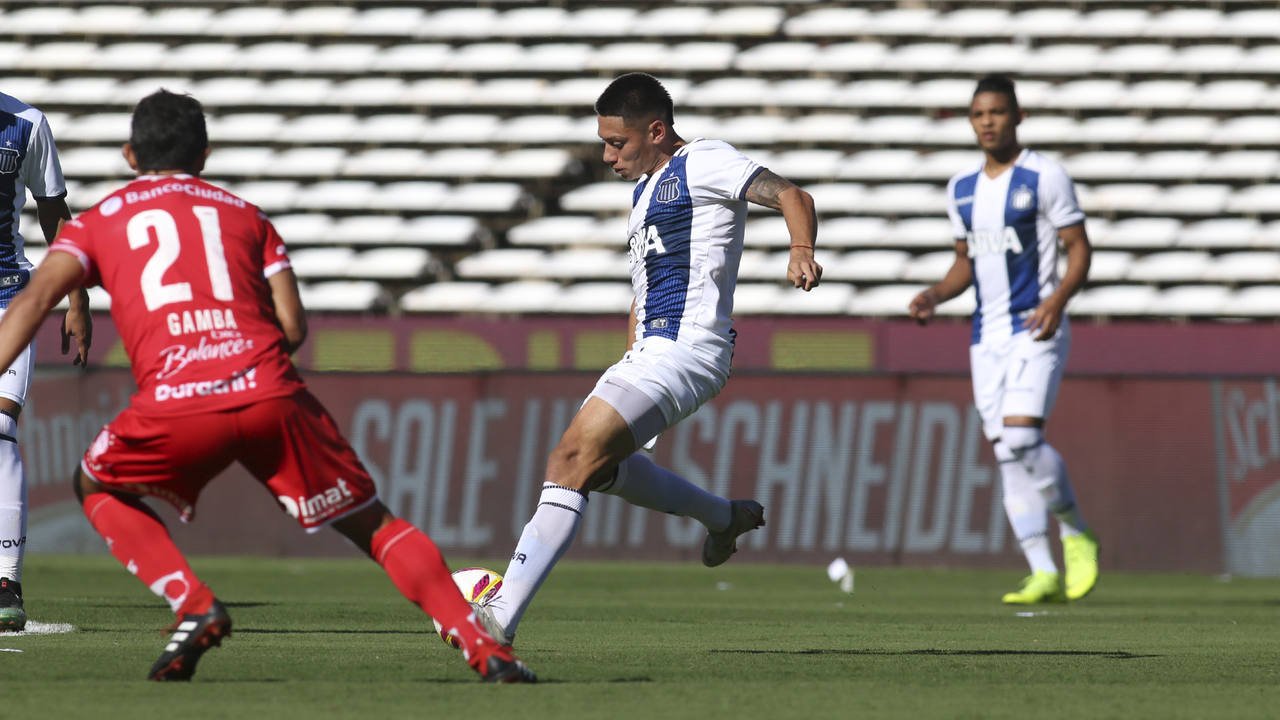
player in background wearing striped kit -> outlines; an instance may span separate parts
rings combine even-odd
[[[1043,428],[1057,395],[1070,344],[1070,328],[1064,313],[1068,300],[1085,284],[1092,252],[1071,179],[1058,163],[1018,144],[1017,127],[1024,115],[1018,104],[1013,81],[1003,76],[988,76],[978,81],[968,114],[984,159],[953,177],[948,185],[948,209],[956,240],[956,260],[941,281],[917,295],[908,307],[909,314],[922,324],[931,320],[936,306],[974,286],[977,297],[970,354],[975,401],[1001,469],[1005,510],[1032,571],[1020,588],[1003,596],[1004,603],[1020,605],[1083,599],[1098,580],[1098,541],[1082,519],[1062,456],[1044,439]],[[1050,512],[1058,519],[1064,552],[1065,578],[1060,577],[1048,536]],[[1060,279],[1058,269],[1059,241],[1067,256],[1067,270]]]
[[[535,593],[574,538],[591,490],[612,494],[645,508],[695,518],[708,528],[701,559],[707,567],[722,564],[735,552],[737,537],[764,524],[764,508],[752,500],[729,500],[710,493],[656,464],[637,449],[717,395],[728,378],[734,341],[731,312],[749,202],[782,211],[792,242],[786,276],[792,285],[807,292],[818,285],[823,268],[815,261],[816,217],[812,196],[718,140],[685,140],[675,133],[672,99],[657,79],[638,72],[617,77],[597,99],[598,133],[604,144],[602,159],[623,179],[636,181],[629,223],[630,267],[635,295],[630,320],[628,349],[622,359],[605,372],[550,456],[538,506],[517,543],[498,602],[476,610],[487,630],[502,642],[509,642]]]
[[[28,191],[35,198],[38,220],[46,240],[52,243],[62,222],[72,218],[65,199],[66,188],[52,132],[43,112],[0,92],[0,316],[29,281],[33,267],[24,254],[24,239],[18,227]],[[22,458],[18,446],[18,418],[27,398],[34,369],[35,348],[32,342],[0,376],[0,631],[21,631],[28,621],[23,602],[22,568],[27,539],[27,490]],[[72,336],[78,341],[74,364],[85,365],[92,335],[92,322],[85,290],[75,290],[68,296],[70,307],[62,323],[63,353],[68,352]]]

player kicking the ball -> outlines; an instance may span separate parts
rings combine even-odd
[[[749,201],[782,211],[792,239],[786,278],[805,292],[818,285],[823,269],[814,260],[816,216],[810,195],[747,158],[725,142],[700,139],[685,141],[674,132],[672,100],[663,86],[650,75],[635,73],[617,77],[597,99],[598,133],[604,144],[603,161],[624,179],[636,181],[629,223],[630,265],[635,297],[631,312],[628,352],[605,372],[550,455],[538,507],[522,533],[506,573],[501,601],[477,610],[489,631],[505,643],[512,638],[533,596],[573,540],[592,490],[613,494],[642,507],[695,518],[709,529],[701,557],[706,566],[721,565],[735,552],[737,537],[764,524],[763,508],[755,501],[721,499],[654,463],[638,449],[718,394],[728,378],[734,341],[731,311]]]
[[[267,218],[253,205],[197,177],[209,153],[204,115],[195,99],[162,91],[144,98],[135,109],[125,156],[138,178],[65,226],[33,279],[0,320],[0,368],[21,352],[58,299],[77,287],[101,284],[112,296],[111,314],[129,355],[138,390],[127,407],[101,431],[83,457],[74,485],[86,516],[119,561],[174,609],[176,630],[148,675],[153,680],[190,680],[203,653],[231,634],[231,618],[212,592],[192,571],[157,514],[142,499],[146,496],[167,500],[189,520],[202,487],[235,460],[244,465],[309,532],[330,524],[382,566],[400,592],[448,629],[461,644],[467,662],[487,682],[533,682],[535,675],[481,627],[452,580],[439,550],[425,534],[390,513],[377,497],[370,477],[321,404],[309,393],[288,357],[306,338],[306,322],[284,244]]]
[[[956,174],[948,184],[948,209],[956,237],[957,258],[943,280],[914,297],[908,313],[922,323],[932,318],[936,306],[975,285],[978,308],[973,317],[971,369],[976,404],[1001,469],[1005,510],[1032,570],[1020,589],[1003,595],[1005,604],[1029,604],[1083,599],[1094,587],[1098,577],[1098,542],[1081,517],[1062,457],[1043,437],[1043,425],[1055,401],[1070,343],[1070,330],[1064,312],[1068,299],[1085,284],[1092,253],[1071,179],[1057,163],[1018,144],[1016,129],[1024,115],[1018,105],[1013,81],[998,75],[979,80],[970,107],[970,120],[985,158],[981,165]],[[1047,514],[1051,512],[1059,521],[1066,570],[1064,587],[1050,549]],[[1058,278],[1058,241],[1068,256],[1065,276]]]

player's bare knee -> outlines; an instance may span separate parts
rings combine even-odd
[[[377,532],[391,523],[396,519],[394,514],[383,504],[379,501],[375,501],[368,506],[332,522],[333,529],[340,533],[354,544],[367,555],[371,555],[373,537]]]
[[[562,441],[550,454],[547,465],[546,480],[560,486],[580,490],[588,489],[588,485],[598,470],[592,459],[593,453],[582,444]]]

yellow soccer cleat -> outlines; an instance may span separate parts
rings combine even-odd
[[[1062,538],[1065,567],[1065,597],[1072,601],[1081,599],[1088,595],[1095,587],[1099,576],[1098,562],[1099,544],[1092,530],[1084,533]]]
[[[1006,593],[1002,599],[1002,603],[1016,605],[1028,605],[1046,603],[1059,603],[1065,601],[1058,573],[1053,573],[1045,571],[1038,571],[1026,577],[1018,591]]]

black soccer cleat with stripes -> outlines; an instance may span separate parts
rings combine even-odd
[[[188,681],[194,675],[198,661],[207,650],[221,645],[222,639],[231,635],[232,621],[224,606],[215,600],[207,612],[202,614],[184,614],[173,627],[173,633],[163,652],[153,665],[148,676],[151,681]]]

